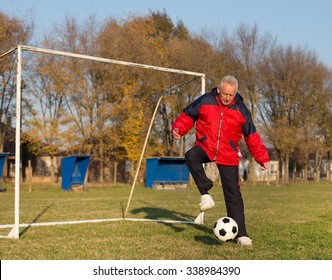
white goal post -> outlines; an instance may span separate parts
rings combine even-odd
[[[205,93],[205,74],[201,73],[182,70],[156,66],[137,63],[123,61],[92,56],[73,53],[42,48],[23,45],[19,45],[5,53],[0,55],[1,58],[14,52],[17,52],[17,63],[16,86],[16,119],[15,126],[16,124],[15,133],[15,170],[14,193],[14,225],[4,225],[3,228],[12,228],[7,236],[0,236],[0,238],[14,238],[18,239],[20,234],[20,226],[24,226],[24,224],[20,225],[20,175],[21,153],[20,140],[21,142],[21,105],[22,83],[22,55],[23,51],[43,53],[59,56],[68,57],[105,63],[122,65],[132,67],[149,69],[153,70],[186,75],[193,76],[201,79],[201,93]],[[88,220],[84,221],[74,221],[71,223],[94,222],[98,222],[98,220]],[[68,224],[68,222],[60,222],[56,224]],[[108,220],[114,220],[113,218]]]

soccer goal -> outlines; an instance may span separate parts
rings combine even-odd
[[[144,92],[135,92],[140,84],[155,92],[153,97],[159,102],[153,101],[155,108],[151,117],[150,125],[147,133],[133,185],[130,192],[125,215],[128,210],[137,178],[138,172],[144,153],[153,122],[154,122],[157,110],[162,98],[167,94],[177,92],[182,86],[191,84],[194,80],[200,80],[199,86],[199,93],[205,93],[205,74],[195,72],[124,61],[49,49],[22,45],[19,45],[13,49],[0,55],[1,60],[14,57],[16,61],[16,79],[10,86],[16,86],[15,101],[15,152],[14,175],[14,207],[13,224],[9,223],[5,224],[1,221],[0,229],[9,229],[7,235],[0,235],[1,238],[20,238],[20,227],[37,226],[45,226],[59,224],[65,225],[69,224],[90,223],[129,219],[125,217],[111,217],[99,219],[83,219],[72,221],[63,221],[39,223],[20,223],[20,200],[22,152],[22,124],[27,132],[35,133],[35,128],[42,125],[43,120],[52,123],[61,122],[56,133],[61,136],[62,141],[52,139],[52,144],[46,152],[53,153],[59,146],[63,150],[71,150],[73,145],[78,145],[74,136],[80,128],[83,135],[85,127],[89,125],[88,120],[83,118],[78,121],[77,117],[83,112],[81,110],[84,106],[79,97],[78,92],[85,92],[91,100],[98,91],[103,93],[99,103],[90,110],[101,110],[107,119],[109,110],[118,110],[122,107],[118,103],[119,91],[123,99],[127,99],[126,94],[133,94],[144,95]],[[67,130],[63,129],[71,122],[76,122],[76,132],[72,129],[70,138]],[[86,75],[90,75],[94,79],[86,80],[82,79],[81,75],[87,64],[90,71],[85,71]],[[42,102],[35,106],[34,98],[46,98],[47,102]],[[149,77],[153,73],[157,73],[146,84],[140,76]],[[93,141],[85,141],[87,147],[94,145]],[[107,122],[120,122],[122,119],[112,119]],[[119,84],[126,82],[126,86],[119,89]],[[90,87],[97,88],[96,92],[89,90]],[[47,106],[51,106],[54,110],[47,111]],[[27,95],[34,90],[34,97]],[[62,109],[63,104],[67,104],[66,110]],[[31,69],[38,64],[39,69]],[[51,96],[55,91],[58,96]],[[163,221],[167,222],[179,222],[177,221]],[[130,104],[133,108],[136,104]],[[138,115],[137,120],[142,116]],[[117,103],[117,107],[112,105]],[[100,127],[101,132],[104,127]]]

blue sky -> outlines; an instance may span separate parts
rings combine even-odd
[[[239,0],[235,1],[229,0],[207,0],[203,1],[191,0],[59,0],[55,1],[47,0],[0,0],[0,10],[10,16],[28,17],[32,15],[35,21],[36,35],[48,31],[53,23],[60,23],[66,15],[73,16],[80,20],[84,20],[91,15],[95,15],[101,20],[111,17],[124,20],[129,14],[145,15],[152,11],[166,11],[175,24],[180,19],[190,31],[199,33],[206,29],[214,31],[225,28],[230,34],[240,24],[244,23],[250,26],[257,25],[261,35],[268,33],[277,38],[278,43],[286,45],[290,44],[295,47],[299,46],[305,49],[313,50],[317,53],[319,60],[332,69],[332,0],[318,0],[314,1],[304,0]]]

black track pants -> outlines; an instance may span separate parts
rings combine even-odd
[[[212,188],[213,186],[213,182],[207,177],[204,169],[203,164],[204,163],[210,162],[210,160],[204,151],[200,146],[194,146],[194,147],[187,151],[185,155],[186,163],[191,174],[196,184],[201,195],[208,194],[208,190]]]
[[[247,233],[245,225],[244,206],[242,195],[240,190],[239,179],[239,171],[238,166],[233,166],[217,165],[219,172],[221,180],[224,197],[226,206],[227,216],[231,217],[237,222],[239,229],[238,237],[243,236],[247,236]]]
[[[241,192],[240,193],[239,178],[239,171],[238,166],[233,166],[217,165],[219,171],[225,202],[226,207],[227,215],[232,218],[237,222],[239,229],[238,237],[243,236],[247,236],[246,225],[245,227],[244,205]],[[208,190],[212,188],[213,182],[207,177],[204,169],[202,164],[210,161],[208,157],[201,147],[195,146],[187,152],[185,156],[187,166],[196,184],[201,195],[208,194]]]

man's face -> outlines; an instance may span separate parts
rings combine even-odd
[[[224,82],[226,83],[223,83],[222,87],[218,86],[218,93],[221,100],[222,104],[226,106],[230,104],[234,98],[236,94],[236,85],[232,85],[228,83]]]

